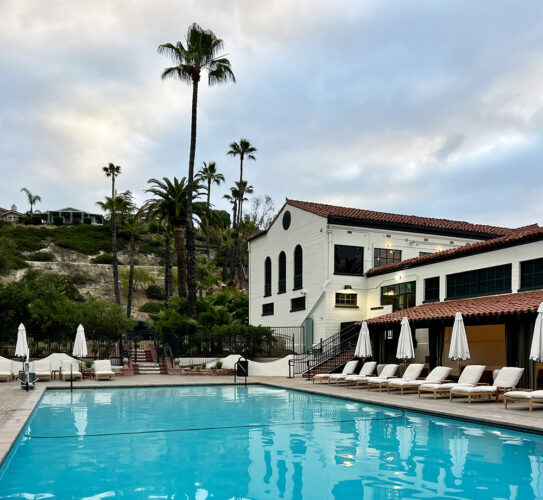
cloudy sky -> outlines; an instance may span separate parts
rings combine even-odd
[[[182,40],[190,23],[195,21],[222,38],[238,83],[200,89],[196,162],[215,161],[231,186],[239,174],[238,160],[225,156],[230,142],[246,136],[258,149],[257,160],[246,166],[247,177],[257,194],[270,194],[279,208],[285,197],[371,209],[513,226],[543,221],[543,1],[447,1],[195,0],[1,0],[0,9],[0,204],[28,208],[20,190],[23,186],[42,196],[41,210],[72,206],[92,211],[110,188],[100,168],[110,162],[123,166],[118,189],[131,189],[143,202],[147,178],[187,175],[191,88],[174,80],[160,81],[160,72],[170,61],[156,53],[158,44]],[[215,190],[214,203],[219,208],[225,208],[224,186]]]

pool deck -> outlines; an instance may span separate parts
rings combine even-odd
[[[288,379],[284,377],[249,377],[248,382],[283,388],[306,391],[316,394],[347,398],[352,400],[390,406],[397,408],[421,412],[433,415],[477,422],[502,427],[535,432],[543,434],[543,405],[535,405],[533,413],[529,413],[528,404],[522,403],[510,404],[507,410],[502,403],[497,404],[492,400],[481,399],[468,405],[467,398],[456,398],[451,403],[447,397],[441,397],[434,401],[430,393],[419,399],[416,393],[411,393],[401,396],[398,391],[390,393],[349,388],[340,385],[314,384],[302,378]],[[9,452],[17,437],[46,388],[69,388],[69,382],[63,382],[57,381],[38,383],[35,390],[28,392],[21,390],[18,382],[0,382],[0,465]],[[185,376],[140,375],[128,377],[119,377],[111,381],[101,381],[87,380],[74,382],[74,388],[118,387],[167,386],[226,384],[230,385],[234,382],[232,376]]]

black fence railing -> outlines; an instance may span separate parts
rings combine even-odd
[[[269,327],[273,332],[274,336],[278,338],[288,338],[292,339],[292,353],[302,354],[306,351],[305,336],[305,330],[304,326],[284,326],[282,327]]]
[[[360,328],[352,325],[350,325],[330,337],[313,346],[306,354],[296,355],[290,361],[291,375],[304,374],[310,377],[312,371],[327,361],[334,359],[334,366],[330,367],[332,369],[342,365],[352,357],[351,348],[355,346],[357,341]]]
[[[75,334],[69,337],[65,336],[46,336],[39,333],[27,332],[27,340],[31,359],[37,359],[49,356],[54,353],[66,353],[72,357]],[[88,355],[87,359],[110,359],[113,365],[122,365],[122,337],[110,338],[90,335],[86,334]],[[15,335],[0,334],[0,356],[11,358],[15,357],[16,342],[17,336]]]

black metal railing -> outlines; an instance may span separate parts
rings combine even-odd
[[[292,350],[291,348],[292,353],[302,354],[306,351],[305,344],[305,330],[304,326],[291,326],[275,327],[273,326],[269,328],[273,331],[274,336],[278,338],[283,338],[287,337],[292,339],[292,344],[291,342]]]
[[[307,353],[295,356],[290,360],[289,375],[305,374],[310,378],[311,372],[324,363],[332,359],[335,360],[334,366],[330,367],[332,370],[348,361],[352,357],[351,350],[356,344],[359,332],[359,328],[351,325],[337,333],[313,346]]]

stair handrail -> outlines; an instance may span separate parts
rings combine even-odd
[[[346,351],[354,344],[355,346],[359,333],[359,329],[355,328],[351,325],[339,331],[327,339],[323,340],[313,346],[305,353],[301,355],[294,355],[292,361],[293,371],[293,375],[304,373],[310,374],[311,370]],[[346,334],[346,330],[352,330],[352,332]],[[341,363],[344,360],[340,359]]]

